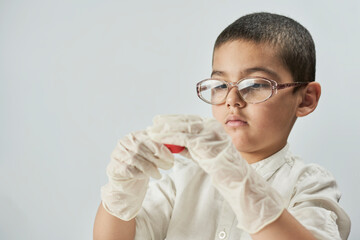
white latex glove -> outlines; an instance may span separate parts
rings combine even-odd
[[[106,185],[101,188],[101,197],[104,208],[111,214],[123,220],[128,221],[134,218],[141,208],[148,185],[149,179],[151,177],[158,179],[162,176],[157,168],[169,169],[173,166],[174,160],[173,154],[162,144],[157,143],[151,140],[145,131],[139,131],[128,135],[122,139],[118,141],[117,145],[112,153],[110,162],[107,168],[107,173],[109,181]]]
[[[178,145],[186,147],[187,151],[185,155],[190,156],[203,170],[209,174],[215,187],[222,195],[232,208],[237,217],[238,223],[237,227],[241,228],[249,233],[256,233],[264,227],[278,218],[284,210],[284,205],[283,200],[279,194],[259,175],[252,168],[241,156],[233,144],[231,139],[226,133],[221,124],[214,119],[203,119],[197,116],[190,115],[161,115],[154,118],[154,125],[147,129],[149,135],[155,142]]]

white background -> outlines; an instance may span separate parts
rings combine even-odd
[[[200,101],[196,96],[195,83],[210,76],[212,47],[217,35],[229,24],[244,14],[260,11],[269,11],[289,16],[300,22],[311,32],[317,46],[317,81],[321,83],[323,92],[318,109],[309,116],[298,120],[289,140],[293,152],[303,157],[306,162],[315,162],[330,170],[336,177],[343,196],[340,202],[352,219],[352,231],[349,239],[360,239],[360,213],[358,206],[360,201],[359,150],[360,129],[359,124],[360,75],[359,71],[360,41],[360,1],[233,1],[229,0],[187,1],[92,1],[0,0],[0,223],[0,239],[35,239],[40,240],[91,239],[93,222],[100,199],[100,187],[106,183],[105,168],[117,139],[132,131],[142,129],[150,125],[154,115],[166,113],[181,113],[211,116],[210,106]]]

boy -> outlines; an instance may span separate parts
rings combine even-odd
[[[197,83],[198,96],[204,101],[212,105],[214,119],[205,119],[195,116],[177,115],[159,116],[154,119],[154,125],[145,130],[130,134],[120,141],[114,151],[107,172],[110,182],[102,188],[102,201],[95,221],[94,239],[201,239],[347,239],[350,229],[350,220],[338,203],[340,197],[334,177],[320,166],[312,164],[306,165],[289,151],[287,139],[297,118],[307,115],[314,111],[319,100],[321,89],[319,84],[315,82],[315,48],[312,38],[305,28],[293,20],[283,16],[267,13],[256,13],[242,17],[229,26],[219,35],[214,48],[211,78]],[[174,157],[164,144],[173,144],[186,147],[180,154],[190,159],[176,164],[173,173],[163,176],[161,180],[152,183],[148,190],[149,177],[161,178],[158,168],[167,169],[173,167]]]

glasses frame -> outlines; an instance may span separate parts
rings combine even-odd
[[[236,82],[229,82],[222,80],[211,78],[205,79],[197,83],[196,88],[198,97],[205,102],[212,105],[218,105],[222,104],[226,102],[226,99],[229,93],[233,87],[238,87],[239,83],[245,80],[258,79],[264,80],[269,82],[271,86],[271,94],[265,100],[258,102],[250,102],[246,101],[239,93],[240,96],[246,103],[255,104],[261,103],[266,101],[273,96],[277,94],[277,90],[286,89],[284,88],[303,86],[307,85],[310,82],[302,82],[282,83],[278,83],[275,81],[270,79],[259,77],[251,77],[247,78],[243,78]],[[216,80],[222,82],[227,85],[228,90],[222,102],[220,103],[212,103],[202,97],[201,92],[201,84],[206,81],[208,81],[209,80]]]

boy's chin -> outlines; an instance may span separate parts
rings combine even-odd
[[[246,151],[249,147],[248,141],[247,141],[244,139],[240,137],[233,134],[230,134],[232,141],[234,145],[239,152]]]

